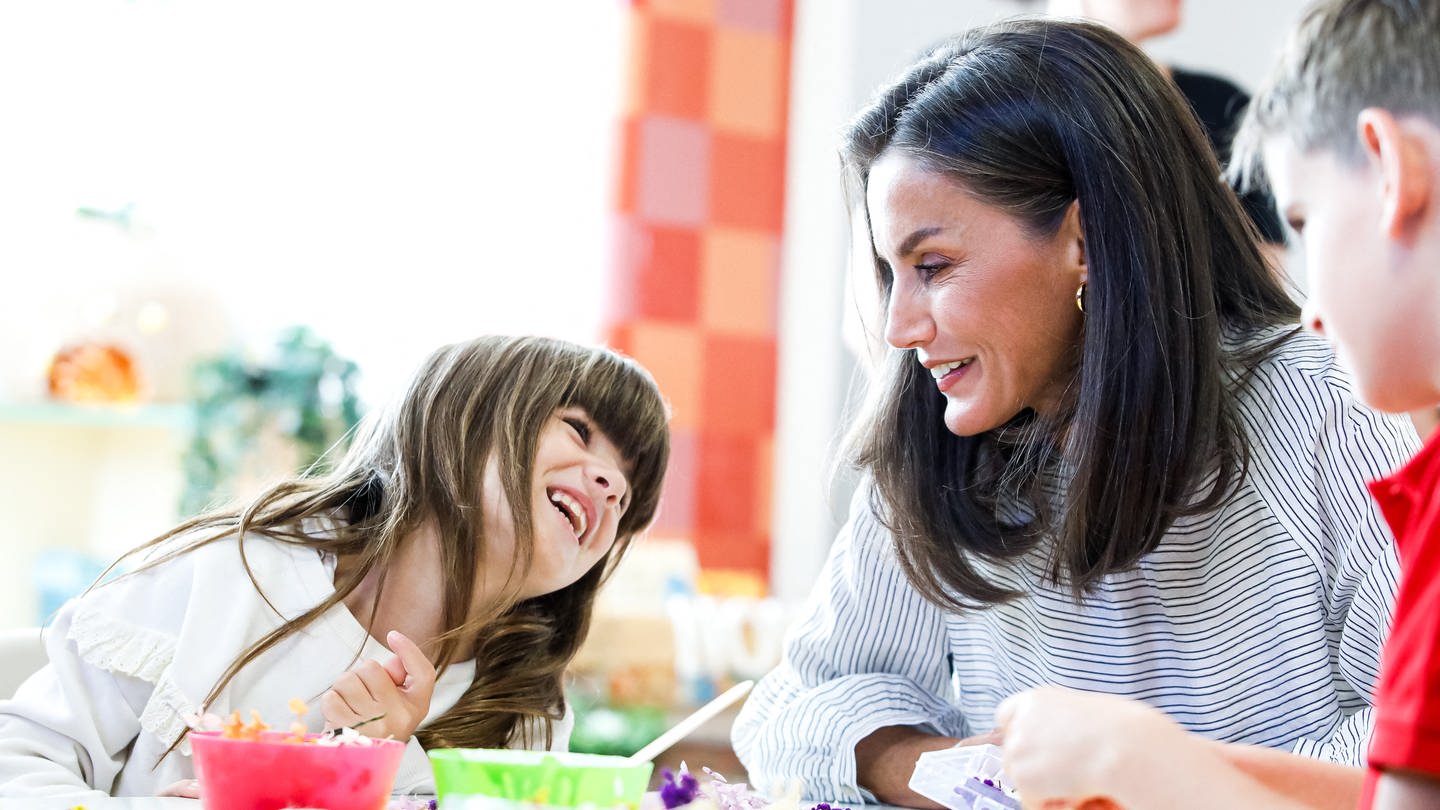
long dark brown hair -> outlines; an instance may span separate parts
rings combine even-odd
[[[1102,576],[1131,566],[1156,546],[1177,517],[1213,509],[1244,476],[1249,449],[1234,404],[1246,372],[1288,334],[1242,351],[1226,351],[1223,339],[1298,320],[1298,308],[1265,264],[1256,236],[1185,100],[1145,54],[1113,32],[1095,24],[1019,18],[972,31],[939,46],[876,97],[848,126],[841,153],[851,211],[863,211],[869,170],[882,155],[897,151],[950,178],[975,197],[1016,217],[1037,240],[1053,237],[1068,207],[1078,199],[1088,278],[1078,362],[1060,415],[1047,420],[1027,410],[998,430],[972,437],[955,436],[943,425],[944,399],[910,351],[890,350],[865,415],[850,438],[850,459],[874,478],[875,509],[892,533],[901,564],[915,587],[938,605],[960,608],[999,603],[1022,595],[984,573],[986,565],[1008,563],[1041,547],[1047,554],[1050,580],[1069,584],[1078,599]],[[887,264],[873,256],[883,299],[888,299],[891,277]]]
[[[562,675],[587,634],[596,592],[623,555],[633,537],[649,525],[656,512],[669,451],[668,410],[651,376],[633,361],[609,351],[539,337],[488,337],[440,348],[421,366],[401,399],[364,422],[355,442],[329,474],[289,480],[270,488],[243,508],[199,516],[129,553],[161,552],[139,571],[223,538],[238,537],[243,560],[246,536],[261,535],[355,560],[330,597],[261,638],[232,663],[202,703],[210,706],[242,668],[340,603],[374,570],[379,570],[382,592],[386,569],[401,543],[423,524],[432,521],[439,533],[443,570],[451,572],[444,586],[440,662],[477,659],[476,678],[454,706],[415,733],[424,747],[503,747],[512,743],[533,744],[532,729],[543,726],[547,747],[564,706]],[[629,506],[620,519],[616,540],[607,557],[573,585],[547,595],[521,600],[516,593],[533,555],[532,474],[541,429],[559,408],[582,407],[629,461]],[[508,593],[481,618],[468,616],[479,569],[486,563],[483,484],[486,464],[496,458],[505,495],[514,516],[516,558]],[[317,534],[305,526],[317,518],[333,520],[334,530]],[[474,649],[460,650],[460,639],[474,634]]]

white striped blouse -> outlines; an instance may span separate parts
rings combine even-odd
[[[1160,708],[1191,731],[1216,739],[1282,748],[1342,763],[1361,764],[1372,721],[1370,703],[1398,574],[1390,537],[1362,484],[1398,468],[1419,446],[1408,419],[1375,413],[1353,399],[1349,379],[1321,339],[1302,334],[1291,338],[1258,369],[1239,409],[1251,443],[1251,470],[1233,497],[1212,513],[1180,520],[1134,569],[1105,577],[1082,604],[1045,580],[1039,552],[1009,568],[989,568],[994,578],[1029,595],[1009,604],[963,613],[948,612],[926,601],[910,586],[895,559],[890,536],[869,509],[869,488],[862,487],[814,589],[787,637],[784,659],[756,688],[733,727],[733,743],[752,781],[766,790],[802,779],[807,796],[854,803],[874,798],[857,785],[854,748],[858,741],[883,726],[912,725],[959,738],[990,730],[997,703],[1015,692],[1046,683],[1135,697]]]

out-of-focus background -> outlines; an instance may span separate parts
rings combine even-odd
[[[816,575],[842,519],[852,480],[828,475],[847,404],[855,399],[863,338],[848,280],[848,237],[837,175],[836,132],[872,91],[942,37],[1035,6],[1009,0],[567,0],[502,3],[183,3],[154,0],[16,0],[0,5],[0,411],[0,628],[36,626],[115,557],[218,498],[241,496],[308,463],[399,386],[413,366],[436,345],[484,333],[538,333],[615,346],[650,366],[674,407],[675,454],[660,519],[603,598],[592,642],[576,666],[577,746],[631,751],[677,714],[778,661],[783,628]],[[1159,61],[1219,74],[1254,89],[1302,0],[1188,2],[1180,30],[1148,45]],[[692,742],[691,762],[726,767],[728,714]]]

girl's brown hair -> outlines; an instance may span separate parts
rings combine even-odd
[[[479,663],[474,681],[452,708],[415,733],[424,747],[498,747],[535,744],[531,731],[543,726],[547,747],[564,706],[562,676],[586,635],[597,590],[615,568],[634,536],[648,526],[657,510],[669,449],[668,410],[652,378],[639,364],[612,352],[540,337],[487,337],[438,349],[419,369],[402,398],[361,425],[355,442],[328,474],[290,479],[269,489],[243,508],[198,516],[126,555],[152,550],[158,555],[141,566],[147,568],[223,538],[237,536],[243,560],[246,538],[256,534],[355,560],[352,571],[336,582],[333,595],[261,638],[231,664],[202,704],[209,706],[245,666],[343,601],[371,571],[379,570],[382,592],[386,568],[402,542],[428,520],[439,529],[443,570],[451,572],[442,594],[444,627],[437,658],[443,663],[472,657]],[[541,429],[559,408],[583,408],[628,460],[630,505],[619,521],[616,540],[605,560],[568,588],[522,601],[515,595],[533,555],[532,473]],[[467,616],[479,569],[486,563],[482,485],[490,458],[497,459],[504,493],[513,513],[516,552],[508,594],[477,619]],[[313,533],[316,519],[333,521],[333,531]],[[474,649],[459,649],[460,638],[474,635]]]

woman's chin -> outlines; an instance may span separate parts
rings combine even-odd
[[[969,409],[957,409],[953,403],[947,406],[944,422],[950,432],[961,437],[969,437],[979,435],[999,427],[1002,423],[987,419]]]

